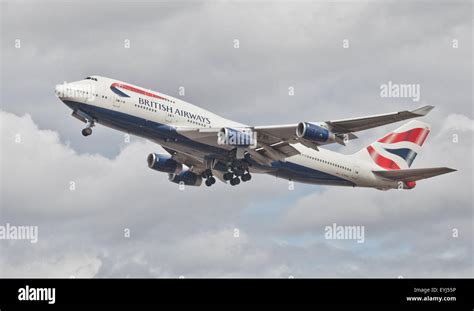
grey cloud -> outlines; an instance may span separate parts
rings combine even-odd
[[[16,241],[1,242],[0,276],[155,277],[229,276],[320,277],[473,276],[472,247],[472,57],[472,3],[286,2],[121,2],[117,3],[71,2],[24,2],[2,1],[1,6],[1,134],[1,222],[34,223],[40,227],[40,242],[33,247]],[[364,189],[335,188],[296,184],[296,189],[289,192],[287,182],[267,176],[255,176],[251,183],[232,188],[219,184],[212,188],[187,188],[183,193],[166,180],[167,176],[146,168],[146,154],[162,150],[158,146],[133,136],[130,144],[124,143],[122,133],[98,126],[87,140],[80,135],[82,124],[69,116],[70,112],[53,94],[54,84],[79,79],[91,74],[108,76],[177,96],[179,85],[186,88],[185,100],[241,122],[252,124],[270,124],[335,119],[414,108],[425,103],[437,106],[424,120],[432,125],[432,132],[414,166],[419,167],[444,165],[458,168],[458,172],[420,183],[413,191],[386,192]],[[367,225],[367,242],[356,246],[350,241],[329,242],[322,238],[321,230],[330,222]],[[380,85],[389,81],[421,84],[421,101],[380,98]],[[329,146],[343,153],[352,153],[398,125],[360,133],[360,138],[345,147]],[[22,39],[22,49],[14,49],[14,39]],[[451,237],[452,228],[459,228],[460,238]],[[131,49],[123,49],[124,39],[131,39]],[[343,39],[350,39],[350,49],[342,49]],[[240,228],[241,237],[233,238],[233,228]],[[459,39],[459,49],[452,49],[452,39]],[[295,96],[288,96],[288,86],[295,86]],[[22,137],[22,144],[12,142],[18,132]],[[77,191],[69,191],[69,182],[76,182]],[[240,40],[240,49],[233,49],[233,39]],[[124,238],[124,228],[131,229],[131,238]],[[452,144],[453,134],[459,135],[459,144]]]

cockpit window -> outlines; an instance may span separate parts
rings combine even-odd
[[[97,78],[92,77],[88,76],[90,77],[86,77],[85,80],[89,80],[98,81]]]

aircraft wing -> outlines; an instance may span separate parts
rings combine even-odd
[[[425,115],[435,107],[431,106],[424,106],[411,111],[402,111],[384,114],[347,119],[327,121],[320,124],[336,135],[337,139],[337,142],[344,145],[344,139],[355,139],[358,137],[353,133],[360,131],[400,121]],[[294,143],[299,142],[311,148],[317,149],[319,145],[306,140],[298,140],[296,136],[296,131],[298,124],[287,124],[285,125],[261,126],[256,126],[252,128],[259,133],[259,137],[266,139],[280,140],[290,143]]]
[[[411,111],[403,111],[377,115],[355,118],[339,120],[329,121],[325,122],[333,132],[342,134],[360,131],[404,120],[417,117],[424,116],[434,108],[434,106],[427,105]]]
[[[437,168],[429,168],[411,169],[407,169],[384,171],[373,171],[374,174],[383,178],[390,179],[390,180],[406,182],[415,181],[425,179],[455,171],[457,170],[445,167],[439,167]]]
[[[176,151],[170,148],[164,147],[162,146],[172,157],[175,160],[180,163],[184,164],[189,167],[191,171],[198,174],[202,173],[205,169],[203,162],[199,160],[184,153]]]
[[[325,122],[331,131],[337,134],[343,134],[356,132],[408,119],[423,116],[429,112],[435,107],[427,105],[411,111],[403,111],[355,118],[327,121]],[[298,124],[286,124],[288,125],[260,126],[253,127],[254,129],[267,135],[277,137],[283,140],[291,140],[296,138],[295,135]]]
[[[177,127],[176,130],[178,133],[190,139],[213,146],[217,146],[217,136],[221,128],[203,128],[181,127]]]
[[[274,161],[281,160],[300,153],[295,148],[290,145],[290,142],[277,136],[267,134],[263,131],[256,130],[251,127],[245,127],[244,129],[256,131],[257,135],[257,146],[253,146],[256,148],[247,147],[246,151],[250,153],[256,161],[262,164],[268,164]],[[217,136],[221,129],[222,128],[201,128],[197,129],[193,128],[177,128],[177,132],[186,137],[199,142],[229,150],[229,151],[235,148],[229,145],[219,145],[217,141]],[[296,137],[293,137],[295,141],[296,143]]]
[[[300,153],[290,144],[301,143],[311,148],[318,150],[319,144],[303,139],[299,139],[296,134],[297,124],[244,127],[241,129],[251,130],[257,134],[257,144],[256,148],[246,148],[246,151],[251,154],[256,161],[262,164],[267,164],[275,161],[284,159]],[[358,137],[353,132],[359,131],[392,123],[408,119],[426,115],[434,106],[426,106],[410,111],[403,111],[377,115],[349,119],[329,121],[324,122],[321,124],[337,136],[336,142],[344,145],[343,136],[347,139],[354,139]],[[229,150],[235,149],[233,146],[225,145],[218,145],[217,138],[220,128],[196,128],[178,127],[177,132],[191,139],[199,142]]]

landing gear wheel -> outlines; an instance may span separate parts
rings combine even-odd
[[[208,178],[212,177],[212,171],[209,169],[208,169],[204,171],[202,175],[202,177],[207,178]]]
[[[86,137],[87,136],[88,136],[92,134],[92,128],[88,127],[86,129],[85,127],[82,131],[82,135]]]
[[[223,179],[226,181],[233,179],[234,176],[233,173],[229,172],[223,174]]]
[[[206,186],[210,187],[211,186],[216,183],[216,179],[212,176],[209,176],[205,181]]]
[[[251,175],[248,173],[246,174],[244,174],[241,178],[243,182],[249,181],[251,179]]]
[[[230,184],[233,186],[238,185],[240,183],[240,179],[238,177],[234,177],[236,178],[231,179]]]
[[[236,176],[240,176],[244,175],[245,171],[244,169],[240,168],[236,168],[234,171],[234,172]]]

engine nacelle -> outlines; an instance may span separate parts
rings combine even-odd
[[[252,130],[244,129],[222,128],[218,134],[218,144],[225,145],[240,147],[256,147],[257,143],[256,135]]]
[[[148,167],[155,170],[163,172],[175,174],[180,172],[183,168],[181,163],[179,163],[173,159],[169,155],[150,153],[147,158]]]
[[[332,143],[336,140],[335,134],[331,132],[325,128],[317,125],[306,122],[300,122],[297,127],[296,132],[297,137],[313,142],[320,144]]]
[[[188,186],[200,186],[202,182],[202,177],[188,170],[184,170],[178,174],[169,174],[169,180],[174,183],[180,184],[181,183]]]

